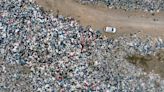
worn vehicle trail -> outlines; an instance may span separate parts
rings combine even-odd
[[[37,3],[38,4],[45,8],[45,9],[52,10],[55,12],[58,10],[59,10],[59,14],[61,14],[67,16],[71,16],[78,20],[80,20],[80,22],[83,26],[90,25],[95,29],[101,29],[105,27],[106,26],[113,26],[117,28],[118,30],[117,35],[129,33],[132,33],[140,31],[143,35],[159,36],[164,37],[164,12],[157,13],[153,16],[149,13],[147,13],[139,11],[127,11],[121,10],[109,9],[104,6],[100,5],[94,5],[96,6],[90,5],[82,5],[78,3],[73,0],[35,0]]]

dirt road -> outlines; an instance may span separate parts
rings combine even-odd
[[[87,25],[91,25],[94,29],[101,29],[105,27],[106,26],[113,26],[117,28],[118,30],[118,35],[126,33],[131,33],[141,31],[141,34],[155,36],[159,36],[164,37],[164,12],[161,12],[154,15],[156,16],[153,16],[149,13],[147,13],[139,11],[128,11],[109,9],[104,6],[100,5],[95,6],[87,5],[82,5],[76,2],[73,1],[75,0],[35,0],[38,4],[45,8],[45,9],[52,10],[55,12],[56,12],[58,8],[60,14],[67,16],[71,16],[78,20],[80,20],[80,23],[85,26]],[[159,21],[154,21],[154,19],[156,19]]]

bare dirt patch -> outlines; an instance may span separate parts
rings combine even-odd
[[[152,71],[158,74],[163,78],[164,78],[164,66],[163,68],[164,64],[164,51],[160,51],[155,54],[157,55],[149,55],[145,56],[139,55],[132,55],[127,57],[126,59],[131,63],[137,66],[142,68],[147,72],[152,72]]]
[[[106,26],[113,26],[117,28],[118,29],[118,33],[116,35],[124,34],[129,33],[134,33],[140,31],[141,31],[141,33],[145,35],[158,36],[164,37],[164,16],[164,12],[156,13],[153,17],[152,14],[139,11],[126,11],[122,10],[108,9],[104,6],[100,5],[92,6],[94,5],[82,5],[78,3],[73,0],[35,0],[36,2],[47,10],[53,10],[55,13],[58,9],[59,11],[59,13],[66,16],[71,16],[78,20],[80,20],[80,22],[83,26],[90,25],[95,29],[102,29]],[[110,36],[111,35],[107,34],[108,35]]]

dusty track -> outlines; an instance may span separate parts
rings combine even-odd
[[[116,27],[119,30],[117,34],[118,35],[125,33],[129,33],[141,31],[141,34],[155,36],[159,36],[164,37],[164,12],[161,12],[157,14],[155,14],[155,16],[150,15],[152,14],[136,11],[128,11],[128,12],[121,10],[108,9],[104,6],[100,5],[101,6],[96,6],[82,5],[77,3],[72,0],[35,0],[38,4],[45,8],[45,9],[52,10],[55,12],[56,12],[58,8],[60,14],[67,16],[72,16],[78,20],[80,20],[80,23],[85,26],[87,25],[91,25],[94,29],[101,29],[108,25]],[[153,21],[154,17],[156,19],[158,19],[158,21]]]

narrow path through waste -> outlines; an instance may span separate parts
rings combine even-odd
[[[119,35],[124,33],[128,33],[132,32],[132,33],[140,31],[142,35],[143,34],[154,36],[159,36],[164,37],[163,32],[164,34],[164,12],[157,13],[153,16],[149,13],[147,13],[139,11],[127,11],[111,9],[107,9],[105,6],[99,5],[95,6],[89,5],[82,5],[78,3],[73,0],[36,0],[37,3],[46,9],[51,10],[55,12],[58,10],[59,10],[59,14],[67,16],[72,16],[78,20],[80,20],[80,23],[85,26],[87,25],[91,25],[94,29],[101,29],[105,27],[106,26],[113,26],[117,28],[119,30],[117,34]]]

